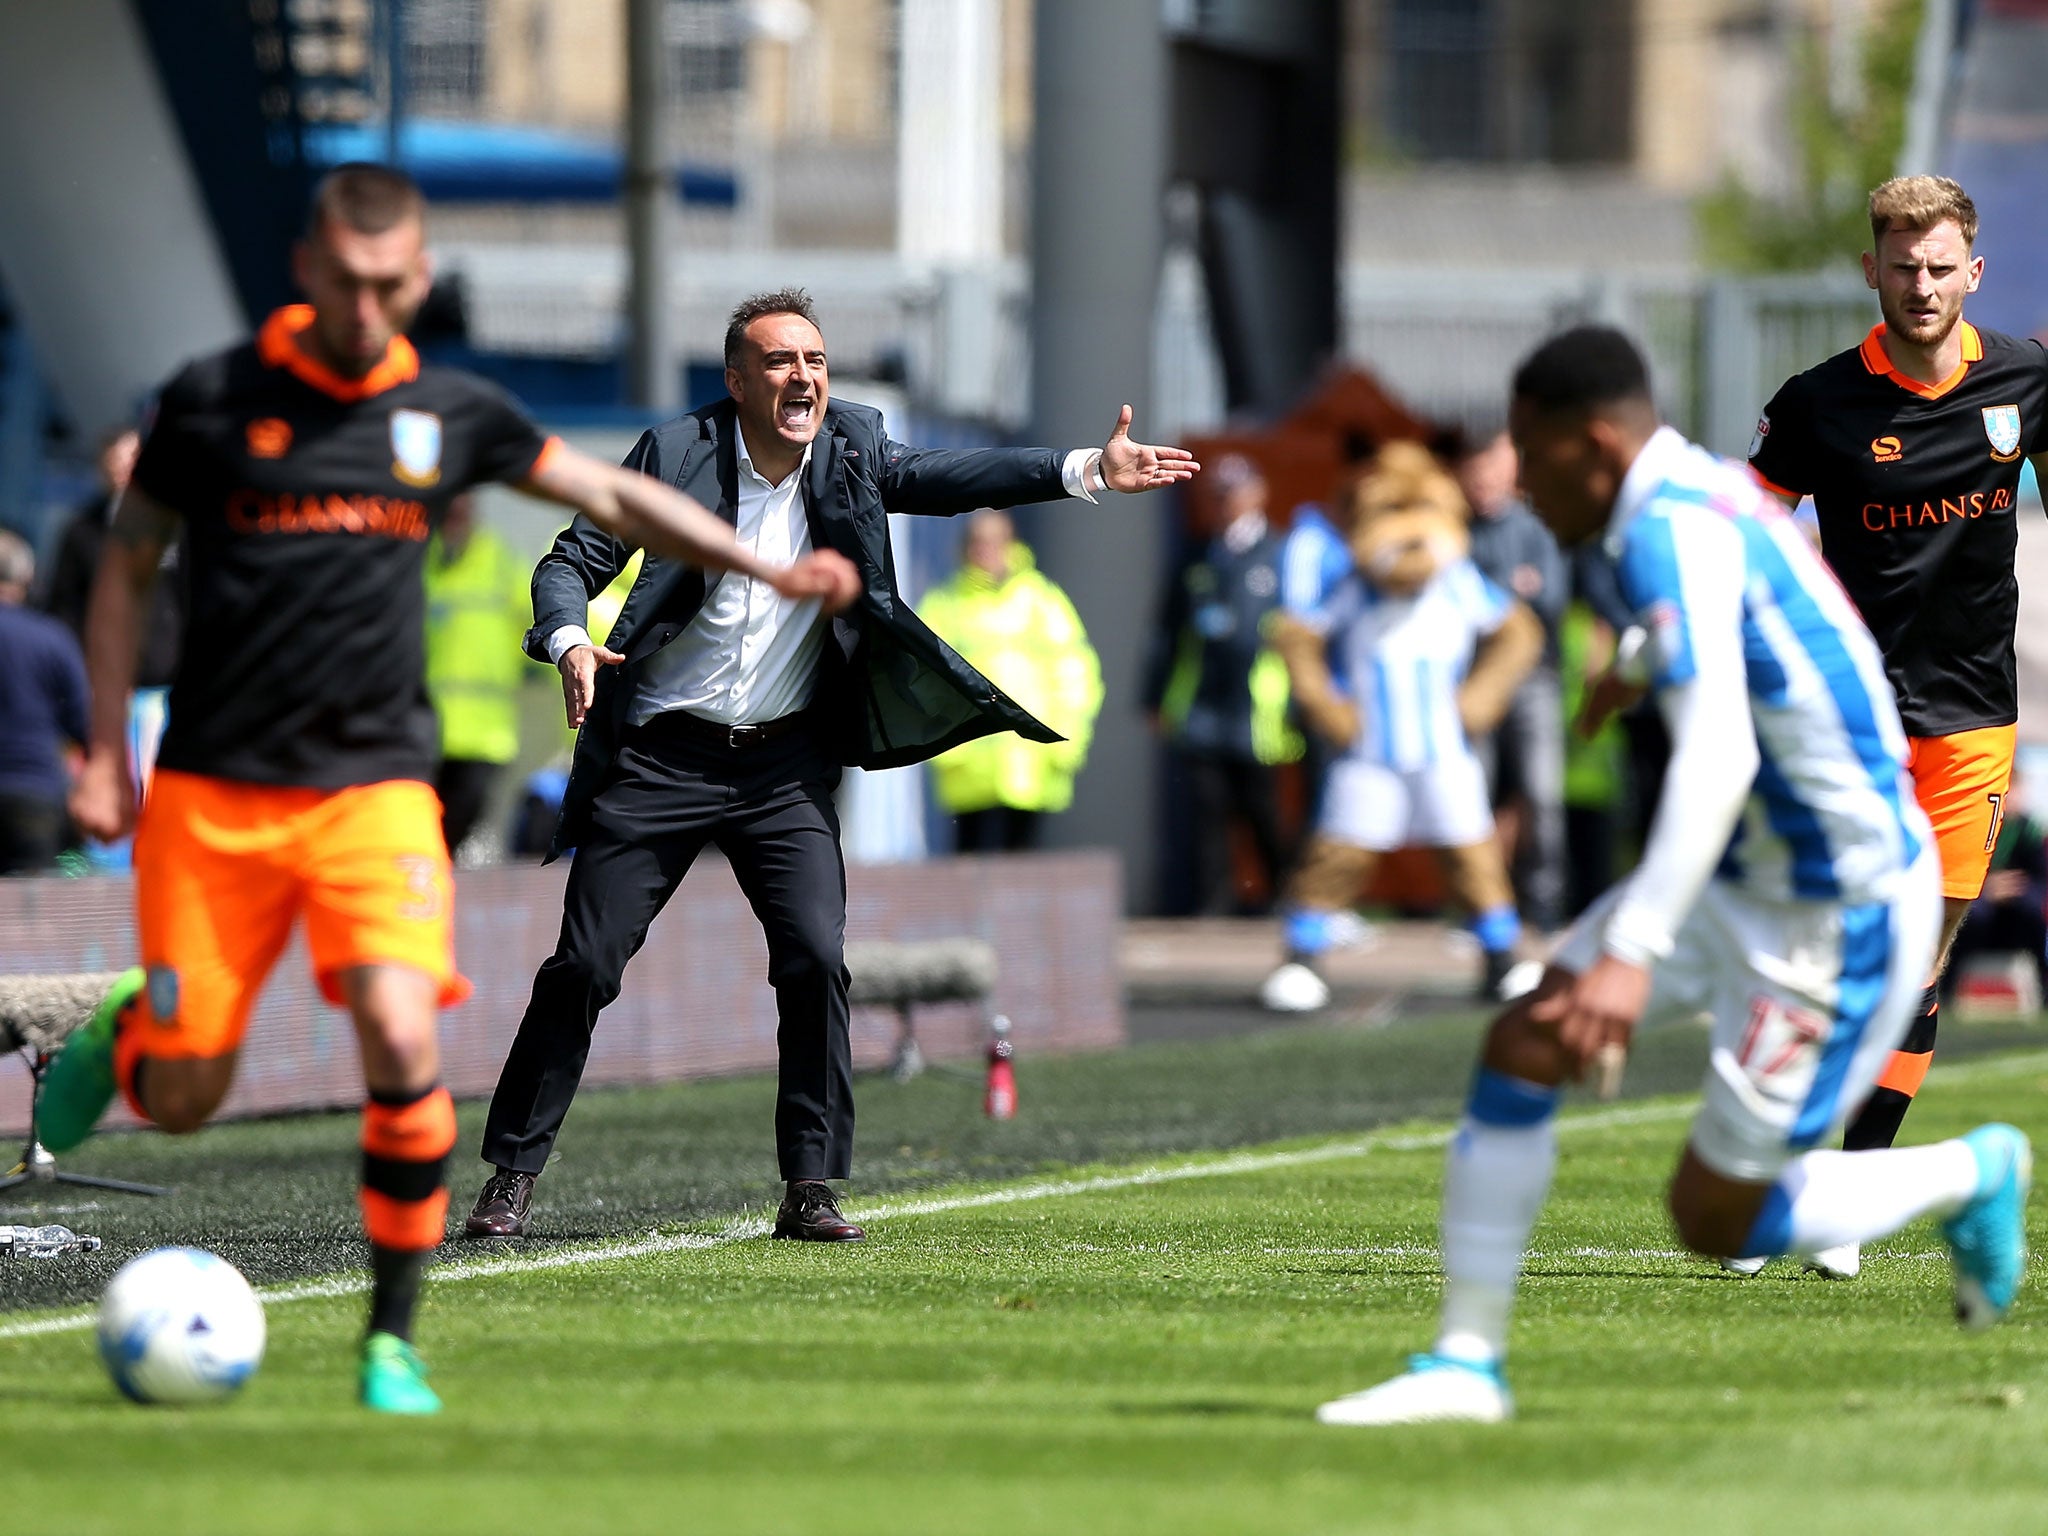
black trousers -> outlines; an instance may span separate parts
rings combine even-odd
[[[954,815],[955,851],[961,853],[991,853],[1025,851],[1036,847],[1043,813],[1003,806],[998,806]]]
[[[0,875],[37,874],[51,869],[67,844],[67,817],[63,802],[26,794],[0,792]]]
[[[1949,964],[1940,981],[1940,999],[1943,1007],[1953,1002],[1967,960],[1979,954],[2021,953],[2027,955],[2037,972],[2044,996],[2048,998],[2048,921],[2037,904],[2024,898],[2006,901],[1977,900],[1971,907],[1954,940]]]
[[[485,1162],[536,1175],[544,1166],[580,1080],[599,1013],[618,996],[625,967],[644,942],[650,924],[708,842],[722,849],[765,932],[778,1014],[779,1077],[775,1132],[783,1179],[847,1178],[854,1127],[847,974],[843,961],[846,886],[833,793],[842,771],[808,729],[749,746],[710,745],[681,731],[673,717],[657,717],[642,728],[628,729],[608,782],[595,799],[590,830],[573,857],[558,948],[542,966],[493,1098],[482,1147]]]
[[[444,839],[452,856],[468,837],[482,815],[492,788],[501,770],[501,765],[479,760],[444,758],[438,766],[435,787],[443,808]]]
[[[1280,836],[1274,772],[1269,766],[1247,759],[1190,755],[1187,760],[1193,802],[1197,913],[1204,916],[1232,915],[1240,910],[1232,856],[1231,825],[1240,819],[1248,830],[1273,895],[1275,900],[1291,859]]]

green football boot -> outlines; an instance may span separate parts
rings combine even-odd
[[[359,1400],[375,1412],[406,1415],[431,1415],[441,1412],[442,1402],[426,1381],[426,1368],[411,1344],[389,1332],[373,1332],[364,1340],[359,1379]]]
[[[116,1092],[114,1059],[116,1038],[122,1014],[143,990],[146,971],[137,966],[124,972],[84,1025],[72,1032],[47,1067],[36,1108],[38,1138],[47,1150],[61,1155],[87,1140]]]

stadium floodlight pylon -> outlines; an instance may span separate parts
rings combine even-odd
[[[16,1048],[27,1064],[31,1082],[29,1123],[21,1156],[13,1168],[0,1177],[0,1193],[25,1185],[54,1184],[154,1197],[170,1193],[167,1188],[138,1182],[71,1173],[57,1168],[55,1156],[40,1144],[37,1124],[44,1074],[55,1049],[72,1030],[82,1025],[116,981],[118,973],[0,976],[0,1045]]]

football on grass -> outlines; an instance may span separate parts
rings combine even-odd
[[[227,1261],[200,1249],[178,1247],[153,1250],[130,1261],[117,1273],[102,1296],[97,1325],[99,1352],[116,1386],[133,1401],[162,1404],[186,1404],[221,1400],[238,1390],[256,1370],[264,1351],[266,1328],[263,1307],[245,1278]]]

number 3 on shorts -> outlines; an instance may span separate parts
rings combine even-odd
[[[446,908],[440,862],[432,858],[417,856],[401,856],[395,861],[405,876],[408,896],[398,909],[398,915],[404,920],[429,922],[439,919]]]
[[[1993,852],[2002,823],[2003,805],[2004,794],[1994,793],[1987,796],[1991,811],[1989,826],[1984,846],[1986,852]]]

